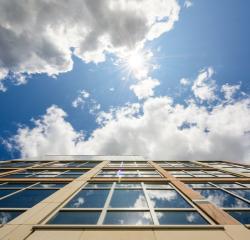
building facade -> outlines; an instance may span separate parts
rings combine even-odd
[[[38,240],[42,239],[99,240],[107,239],[184,240],[209,240],[250,240],[250,165],[221,161],[183,161],[147,160],[140,156],[116,156],[48,155],[41,159],[25,159],[5,161],[0,162],[0,239],[17,239]]]

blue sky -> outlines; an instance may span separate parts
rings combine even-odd
[[[178,20],[166,11],[166,16],[154,21],[168,23],[173,18],[172,26],[163,30],[160,36],[155,35],[151,41],[147,35],[149,28],[140,35],[140,30],[135,34],[136,40],[124,41],[116,46],[114,42],[103,53],[107,59],[100,61],[95,57],[85,57],[87,53],[96,46],[89,47],[92,43],[83,42],[81,53],[71,55],[74,67],[60,65],[60,61],[68,61],[67,53],[59,52],[63,45],[65,51],[74,52],[76,48],[69,36],[61,35],[52,43],[56,50],[39,46],[39,42],[26,51],[37,53],[39,48],[40,56],[44,56],[41,62],[31,57],[23,58],[12,53],[12,49],[23,55],[21,41],[32,45],[33,41],[17,37],[8,39],[4,31],[0,30],[0,70],[5,73],[2,82],[6,90],[0,92],[1,115],[0,120],[0,134],[2,142],[0,146],[0,159],[6,159],[15,157],[39,155],[49,153],[93,153],[142,154],[147,147],[146,153],[149,157],[162,158],[178,157],[183,159],[196,157],[218,159],[239,156],[239,161],[248,161],[250,156],[248,148],[250,144],[249,136],[250,128],[246,122],[250,122],[249,108],[250,78],[250,45],[249,12],[250,2],[235,0],[213,0],[173,1],[169,0],[168,6],[177,9]],[[161,121],[157,125],[166,124],[171,125],[168,119],[171,117],[179,119],[178,106],[182,106],[185,118],[178,126],[164,130],[174,132],[166,140],[163,136],[161,142],[150,142],[159,130],[148,122],[146,113],[153,117],[155,112],[150,112],[151,107],[158,110],[157,102],[163,101],[162,111],[168,111],[167,102],[171,97],[171,109],[178,115],[156,115]],[[151,52],[149,59],[143,56],[148,72],[142,77],[127,73],[139,69],[132,69],[125,51],[120,51],[119,46],[131,49],[139,48],[139,53]],[[11,23],[7,15],[0,18],[0,27],[17,35],[33,27],[23,19],[22,12],[14,12],[15,6],[14,0],[12,8],[15,16]],[[132,85],[137,85],[148,79],[158,82],[157,86],[151,87],[151,93],[146,93],[142,96],[131,89]],[[55,131],[52,127],[61,123],[63,129],[70,124],[69,132],[62,133],[62,138],[57,145],[50,142]],[[191,103],[195,104],[196,114],[206,108],[206,116],[200,116],[203,120],[192,119]],[[129,8],[123,19],[140,23],[141,28],[147,23],[133,18],[134,12]],[[78,107],[73,107],[72,103],[83,90],[89,94]],[[60,114],[56,119],[46,111],[52,107],[68,115]],[[196,148],[195,138],[201,137],[207,146],[205,151],[202,146]],[[130,29],[121,27],[118,34],[130,37]],[[110,114],[103,124],[98,124],[97,120],[104,113]],[[84,20],[77,27],[91,27],[92,21]],[[106,27],[111,39],[114,17]],[[187,126],[189,132],[175,132],[179,125]],[[134,128],[133,123],[137,125],[144,118],[145,129]],[[126,115],[126,107],[132,112],[133,104],[139,108],[137,112]],[[223,150],[215,154],[216,145],[210,147],[218,141]],[[51,22],[42,20],[37,24],[42,28]],[[228,129],[222,131],[226,124],[229,128],[230,142],[226,143]],[[226,90],[230,96],[230,89],[234,89],[230,99],[225,99]],[[102,10],[96,8],[92,17],[98,19],[98,12]],[[231,113],[225,114],[231,107],[236,115],[230,118]],[[45,38],[48,33],[42,35],[38,32],[34,37]],[[136,140],[130,144],[123,142],[131,138]],[[233,145],[235,154],[227,153]],[[142,7],[146,20],[149,13]],[[61,23],[66,30],[70,27],[66,23]],[[186,79],[187,84],[180,84],[182,78]],[[184,141],[184,146],[177,145],[178,141]],[[101,136],[109,136],[105,143]],[[47,122],[43,119],[47,116],[52,118]],[[40,120],[40,126],[31,119]],[[23,21],[23,25],[19,25],[14,21]],[[151,14],[156,14],[161,10],[156,9]],[[67,146],[72,144],[72,148],[64,147],[64,141]],[[27,5],[28,16],[32,12]],[[73,17],[70,9],[67,17]],[[70,44],[64,45],[64,37]],[[137,89],[143,91],[144,87],[140,85]],[[197,93],[196,86],[203,91]],[[204,126],[204,122],[209,122],[210,126]],[[82,37],[79,32],[74,37]],[[149,146],[144,144],[150,140]],[[154,130],[153,136],[149,129]],[[139,8],[145,3],[139,3]],[[22,77],[26,79],[23,85]],[[24,135],[23,129],[28,130]],[[76,143],[83,144],[76,147]],[[199,84],[199,75],[202,79]],[[201,76],[203,72],[207,77]],[[100,36],[96,33],[96,39]],[[242,126],[241,130],[236,126]],[[111,133],[106,129],[112,129]],[[131,131],[130,135],[125,134]]]

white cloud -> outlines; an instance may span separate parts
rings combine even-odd
[[[11,140],[12,147],[16,147],[21,152],[22,156],[39,156],[50,153],[57,154],[140,154],[153,159],[200,159],[219,160],[223,159],[239,161],[250,161],[250,123],[249,119],[250,113],[250,98],[243,99],[228,103],[219,104],[209,109],[191,102],[187,106],[178,104],[173,104],[172,99],[165,97],[148,98],[143,104],[129,104],[124,107],[113,109],[108,113],[101,112],[98,119],[101,125],[92,133],[89,139],[85,139],[82,133],[74,130],[71,124],[65,120],[66,114],[63,110],[55,106],[48,109],[45,115],[36,120],[34,128],[20,127],[17,133]]]
[[[201,102],[206,101],[210,102],[215,100],[216,98],[215,92],[216,88],[216,86],[215,82],[212,78],[214,71],[212,67],[210,67],[200,71],[199,75],[198,75],[193,84],[192,89],[193,92],[195,97],[201,101]]]
[[[181,85],[186,86],[190,85],[190,83],[191,83],[189,79],[185,78],[181,78],[180,83]]]
[[[149,79],[142,80],[137,83],[138,84],[132,85],[131,84],[130,88],[135,94],[138,98],[138,99],[142,99],[150,97],[154,95],[154,93],[153,89],[161,83],[156,79],[147,78]]]
[[[28,73],[26,74],[41,73],[46,73],[51,76],[66,72],[71,70],[73,66],[72,55],[74,55],[86,62],[100,62],[105,61],[106,53],[109,53],[117,55],[144,45],[145,41],[152,40],[172,29],[179,16],[180,8],[176,0],[157,0],[153,1],[149,0],[140,1],[122,0],[98,0],[92,1],[72,0],[69,5],[67,0],[56,1],[50,0],[42,0],[38,1],[34,0],[26,1],[24,0],[0,1],[0,64],[1,72]]]
[[[189,8],[192,6],[193,6],[193,2],[189,0],[186,0],[184,3],[184,7]]]
[[[232,85],[226,84],[224,85],[222,85],[221,90],[221,91],[224,95],[224,98],[228,101],[233,101],[233,96],[240,88],[240,84],[236,85]]]
[[[8,75],[8,71],[6,69],[2,68],[0,68],[0,91],[5,92],[7,90],[3,83],[3,82]]]
[[[87,98],[89,98],[90,95],[88,91],[87,93],[87,91],[83,89],[84,90],[81,90],[76,98],[76,99],[73,100],[72,105],[75,108],[77,108],[81,106],[82,109],[84,105]]]

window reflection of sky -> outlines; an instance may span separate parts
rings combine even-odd
[[[250,207],[250,204],[249,204],[226,192],[225,191],[212,189],[213,190],[196,190],[198,191],[205,197],[210,201],[219,206],[219,207],[238,208],[245,208]]]
[[[243,190],[230,190],[230,192],[234,193],[248,200],[250,200],[250,190],[244,189],[245,190],[241,189]]]
[[[250,224],[250,211],[227,211],[229,214],[243,224]]]
[[[148,190],[149,196],[154,207],[157,208],[187,208],[191,207],[183,198],[181,195],[174,190]]]
[[[120,190],[116,189],[113,194],[110,204],[110,207],[113,208],[146,208],[147,206],[146,200],[144,194],[142,190]]]
[[[104,222],[104,224],[108,224],[127,225],[146,225],[153,224],[151,216],[149,212],[144,212],[130,211],[132,212],[124,211],[113,211],[115,212],[110,211],[109,213],[108,211]]]
[[[5,224],[19,215],[24,211],[0,211],[0,224]]]
[[[69,208],[99,208],[103,207],[108,194],[109,190],[82,190],[64,207]]]
[[[181,224],[185,224],[183,225],[190,224],[208,224],[206,220],[198,213],[193,211],[191,212],[181,212],[173,211],[175,212],[167,211],[157,211],[156,214],[160,224],[177,224],[175,225]]]

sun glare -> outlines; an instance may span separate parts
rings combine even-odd
[[[132,76],[136,78],[137,79],[141,79],[146,77],[147,76],[152,64],[151,65],[150,60],[152,56],[150,51],[146,52],[135,50],[127,53],[120,59],[120,63],[119,66],[130,76]]]

